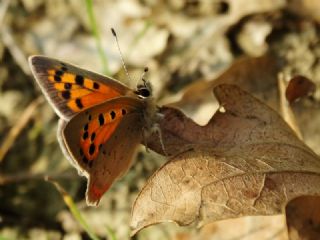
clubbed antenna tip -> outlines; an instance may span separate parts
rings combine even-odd
[[[111,28],[112,35],[113,34],[116,38],[116,33],[114,29],[115,28]]]
[[[114,29],[112,28],[111,27],[111,31],[114,37],[115,38],[119,53],[122,63],[123,67],[128,78],[131,83],[132,81],[129,74],[125,64],[121,50],[119,44],[117,35]]]

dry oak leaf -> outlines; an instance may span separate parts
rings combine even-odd
[[[286,223],[287,223],[289,239],[292,240],[302,240],[300,239],[316,240],[320,239],[320,196],[302,196],[297,198],[296,198],[289,202],[286,207]]]
[[[287,100],[290,104],[297,100],[301,99],[300,98],[309,96],[313,94],[316,90],[316,86],[314,82],[313,82],[309,79],[308,78],[301,75],[297,75],[290,80],[286,89],[285,94]]]
[[[176,150],[176,155],[156,172],[148,181],[138,196],[133,206],[131,224],[134,234],[146,226],[167,221],[173,221],[181,225],[188,225],[192,223],[200,225],[219,220],[251,215],[271,215],[283,213],[287,202],[301,195],[320,195],[320,159],[314,152],[298,139],[296,135],[275,111],[235,85],[222,84],[214,88],[214,92],[220,104],[220,108],[206,126],[197,126],[177,110],[170,108],[164,109],[164,118],[160,125],[163,135],[164,144],[169,150],[169,154]],[[161,152],[156,146],[153,150]],[[186,144],[190,150],[185,150]],[[175,141],[181,144],[174,144]]]
[[[209,114],[207,112],[210,107],[217,106],[217,102],[213,100],[212,89],[216,86],[222,84],[234,84],[240,86],[243,90],[247,91],[277,111],[279,108],[279,98],[277,76],[285,64],[284,60],[270,53],[259,57],[241,57],[233,62],[230,67],[229,67],[215,79],[208,79],[198,80],[189,85],[182,90],[182,95],[179,101],[173,102],[168,98],[168,106],[180,109],[185,114],[195,120],[198,124],[203,125],[208,122],[212,116],[213,112]]]

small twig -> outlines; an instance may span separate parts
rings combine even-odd
[[[6,26],[2,26],[0,29],[0,34],[4,44],[8,49],[12,56],[15,60],[17,64],[18,64],[25,74],[30,75],[31,75],[31,71],[29,67],[27,59],[24,54],[22,50],[20,48],[16,43],[14,38],[13,37],[10,29]]]
[[[10,0],[3,0],[1,5],[0,6],[0,29],[1,27],[2,26],[4,17],[7,11],[9,6]]]
[[[47,178],[46,180],[53,184],[57,190],[58,190],[62,197],[65,203],[73,216],[86,232],[92,240],[101,240],[96,235],[89,224],[87,223],[86,219],[85,219],[72,198],[67,192],[59,183],[55,181],[50,178]]]
[[[21,116],[16,123],[10,130],[8,134],[4,139],[4,141],[0,147],[0,163],[1,163],[9,149],[11,148],[14,142],[20,133],[22,131],[33,115],[37,108],[40,103],[44,101],[42,96],[36,99],[30,103],[28,107],[25,109]]]
[[[74,179],[78,177],[75,172],[74,174],[69,172],[65,173],[54,173],[56,174],[40,173],[36,174],[27,172],[28,173],[25,172],[21,173],[17,173],[13,175],[0,175],[0,186],[14,183],[19,183],[27,181],[39,180],[43,180],[43,181],[48,178],[57,180],[60,179]]]
[[[298,137],[302,140],[303,139],[302,134],[299,128],[295,117],[293,112],[292,111],[291,107],[288,102],[285,95],[286,87],[287,84],[286,83],[283,74],[279,74],[278,79],[278,84],[280,99],[280,107],[282,116],[284,119],[288,124],[295,132]]]

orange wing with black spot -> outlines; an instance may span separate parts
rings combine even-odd
[[[81,112],[77,114],[68,122],[60,121],[59,139],[60,145],[75,167],[88,178],[87,198],[87,202],[92,205],[97,205],[104,192],[109,189],[113,182],[125,172],[130,166],[134,151],[142,138],[143,116],[144,104],[141,100],[130,97],[120,97],[110,100]]]
[[[133,92],[133,91],[116,80],[75,66],[58,60],[41,56],[33,56],[28,59],[33,73],[42,91],[52,105],[59,116],[67,121],[78,112],[82,111],[105,101],[116,97],[128,95]]]

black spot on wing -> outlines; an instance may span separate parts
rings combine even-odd
[[[77,84],[82,86],[84,82],[84,77],[80,75],[76,75],[75,78],[76,85]]]
[[[80,98],[77,98],[75,101],[76,104],[79,109],[82,109],[83,107],[83,105]]]
[[[82,138],[85,140],[87,139],[89,135],[87,131],[86,130],[83,134]]]
[[[64,99],[66,99],[66,100],[71,98],[71,96],[70,91],[62,91],[62,93],[61,94]]]
[[[102,126],[104,123],[104,115],[101,113],[100,113],[98,118],[100,126]]]
[[[56,82],[61,82],[61,77],[56,75],[55,74],[54,79]]]
[[[71,83],[64,83],[64,89],[68,90],[71,89],[72,85]]]
[[[94,143],[91,143],[89,149],[89,154],[92,155],[93,155],[95,151],[95,147]]]
[[[96,133],[94,131],[91,135],[91,141],[93,142],[96,136]]]
[[[113,111],[111,111],[110,114],[112,120],[115,119],[116,115],[117,114]]]
[[[64,73],[64,72],[60,70],[56,70],[55,73],[56,76],[60,76],[61,77]]]
[[[93,88],[95,89],[99,89],[100,85],[96,82],[93,83]]]

